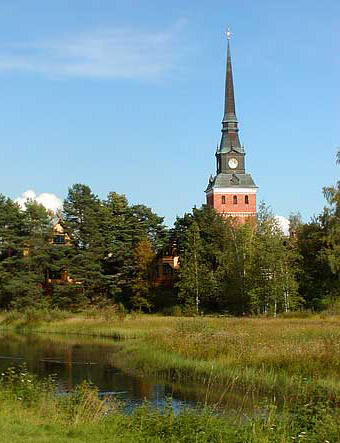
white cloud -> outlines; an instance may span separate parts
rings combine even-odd
[[[59,197],[52,193],[42,193],[38,195],[32,190],[26,190],[22,195],[22,196],[14,200],[15,202],[19,204],[22,209],[25,210],[27,200],[33,200],[42,205],[47,209],[55,212],[62,209],[62,202]]]
[[[110,78],[114,77],[133,78],[153,77],[159,75],[174,65],[181,51],[180,46],[175,43],[179,31],[185,21],[180,20],[168,30],[157,32],[145,32],[132,29],[105,29],[71,35],[67,37],[49,41],[22,43],[17,43],[6,47],[2,46],[0,58],[0,71],[29,71],[61,76],[95,77]]]
[[[279,225],[279,226],[285,235],[289,235],[289,229],[290,223],[288,219],[282,216],[278,215],[276,215],[275,218]]]

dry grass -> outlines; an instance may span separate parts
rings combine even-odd
[[[9,324],[4,315],[2,325],[11,328],[63,334],[74,334],[125,339],[139,339],[123,344],[125,354],[124,359],[129,367],[143,373],[157,374],[172,379],[205,381],[211,378],[215,381],[273,393],[279,392],[283,395],[292,395],[295,391],[316,390],[337,398],[340,394],[340,384],[337,377],[340,372],[340,317],[327,317],[313,316],[309,318],[227,318],[207,317],[185,318],[130,314],[123,317],[92,312],[71,316],[54,321],[22,322],[18,319]]]

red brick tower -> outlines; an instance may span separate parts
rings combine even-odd
[[[256,198],[257,188],[250,174],[245,173],[245,153],[244,148],[240,143],[238,132],[238,122],[236,116],[234,94],[230,45],[230,38],[231,34],[228,30],[227,37],[228,41],[227,52],[226,84],[225,89],[225,99],[224,116],[222,122],[222,133],[221,142],[216,151],[217,171],[215,176],[211,176],[206,190],[207,204],[214,207],[218,213],[224,216],[232,216],[242,223],[249,218],[256,218]]]

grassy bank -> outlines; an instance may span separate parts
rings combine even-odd
[[[121,351],[125,355],[121,360],[123,365],[133,371],[142,374],[150,374],[184,382],[197,381],[210,387],[218,388],[221,393],[234,388],[280,396],[281,399],[293,399],[297,396],[328,399],[337,403],[340,397],[340,383],[338,377],[340,370],[340,317],[280,318],[184,318],[143,315],[126,315],[122,316],[109,312],[91,312],[86,314],[72,315],[65,313],[39,315],[3,314],[0,318],[0,327],[13,330],[46,332],[62,334],[78,334],[125,339],[138,339],[125,341]]]
[[[100,400],[95,389],[85,384],[78,387],[72,395],[59,397],[55,394],[53,383],[49,380],[40,381],[22,368],[18,370],[10,369],[0,377],[0,442],[22,443],[23,439],[27,442],[92,442],[128,443],[133,442],[186,442],[207,443],[276,442],[307,441],[311,443],[336,442],[340,441],[340,418],[327,403],[302,403],[278,413],[275,408],[262,405],[257,418],[251,422],[230,421],[207,410],[199,412],[193,410],[176,414],[170,408],[166,408],[163,412],[152,410],[146,405],[135,410],[131,415],[127,416],[121,412],[120,407],[115,401]]]

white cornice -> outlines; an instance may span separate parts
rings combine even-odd
[[[207,195],[216,194],[256,194],[257,192],[257,188],[235,188],[230,187],[228,188],[214,188],[207,191]]]
[[[256,212],[252,211],[250,212],[219,212],[220,215],[224,216],[239,217],[243,217],[256,216]]]

